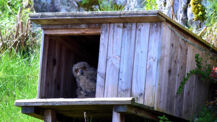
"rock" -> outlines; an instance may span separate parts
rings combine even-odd
[[[79,0],[34,0],[34,4],[33,5],[36,12],[66,12],[79,11],[84,10],[79,8],[77,3],[81,1]]]

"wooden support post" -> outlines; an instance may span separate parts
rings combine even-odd
[[[123,114],[121,113],[119,113],[115,111],[115,106],[113,109],[112,120],[112,122],[125,122],[125,119]]]
[[[56,122],[56,115],[55,111],[51,110],[45,110],[44,113],[44,122]]]

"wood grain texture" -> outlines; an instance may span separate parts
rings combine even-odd
[[[176,92],[175,90],[176,86],[176,79],[177,75],[176,77],[177,69],[177,63],[179,59],[178,58],[178,48],[179,44],[178,46],[179,37],[173,32],[171,34],[171,42],[169,46],[170,50],[170,52],[168,52],[170,56],[169,58],[169,62],[167,63],[171,64],[169,66],[168,72],[167,70],[168,76],[168,80],[167,95],[166,112],[171,113],[169,114],[174,114],[174,109],[175,103],[174,105]]]
[[[186,42],[183,42],[185,41],[179,38],[178,43],[178,50],[177,54],[178,58],[177,62],[177,66],[176,71],[177,69],[176,76],[176,81],[175,94],[174,109],[174,113],[175,115],[180,117],[182,116],[183,102],[183,93],[179,95],[180,94],[176,94],[181,82],[184,78],[186,73],[186,68],[187,52],[187,48],[188,50]]]
[[[45,110],[44,113],[44,122],[56,122],[56,115],[55,111],[51,110]]]
[[[101,28],[101,24],[56,24],[54,25],[41,25],[41,28],[45,30],[48,29],[78,29],[93,28]]]
[[[161,23],[163,24],[162,28],[162,32],[161,49],[161,53],[159,65],[160,65],[159,74],[159,81],[158,88],[157,101],[155,107],[155,109],[161,111],[165,111],[166,109],[167,97],[164,96],[167,96],[168,81],[168,77],[169,63],[169,58],[170,56],[168,52],[170,52],[170,48],[171,38],[171,31],[168,27],[166,23]]]
[[[138,23],[137,25],[135,45],[135,54],[134,61],[133,72],[132,89],[132,95],[136,100],[137,102],[142,104],[144,103],[145,87],[146,69],[147,60],[148,48],[148,44],[149,34],[150,24],[148,23]]]
[[[100,28],[73,28],[69,29],[45,29],[44,32],[45,34],[50,35],[77,35],[75,36],[82,35],[100,35]]]
[[[43,58],[44,60],[45,56],[44,57],[42,56],[46,54],[44,54],[44,49],[47,49],[44,47],[45,39],[44,31],[42,30],[41,46],[40,49],[40,57],[39,72],[39,76],[37,90],[37,98],[40,98],[41,94],[41,90],[42,78],[42,74],[43,76],[42,72],[44,71],[42,71],[43,67],[43,61],[44,63]]]
[[[131,88],[133,71],[134,55],[134,51],[136,35],[136,24],[127,23],[122,26],[124,26],[122,31],[122,40],[121,53],[120,66],[120,70],[118,86],[118,97],[127,97],[131,96]]]
[[[193,92],[195,88],[195,82],[196,78],[197,77],[193,76],[191,77],[190,77],[188,81],[186,83],[184,89],[183,111],[183,117],[188,118],[192,118],[193,112],[193,97],[194,99],[193,94],[194,96]],[[195,68],[196,67],[194,59],[195,55],[197,52],[195,48],[193,46],[189,45],[188,44],[187,60],[186,72],[187,74],[190,70]]]
[[[104,95],[105,85],[106,69],[107,61],[106,63],[108,47],[109,37],[109,26],[110,28],[109,24],[103,24],[101,29],[100,46],[98,62],[97,76],[96,93],[96,97],[103,97]]]
[[[107,59],[106,78],[106,85],[104,95],[104,97],[117,97],[118,93],[118,82],[119,76],[121,52],[121,48],[122,32],[123,24],[110,24],[109,39],[109,46]]]
[[[41,42],[44,43],[42,47],[43,48],[43,52],[40,53],[42,53],[40,61],[40,68],[39,79],[38,86],[39,84],[38,89],[38,98],[44,98],[46,96],[45,93],[46,92],[45,89],[46,85],[45,82],[46,84],[46,79],[47,75],[46,72],[47,70],[48,56],[49,40],[49,36],[44,35],[46,36],[44,36],[44,41]]]
[[[161,36],[161,23],[151,23],[150,26],[150,34],[149,39],[148,54],[146,72],[147,72],[146,79],[145,94],[144,103],[149,106],[154,107],[155,103],[155,94],[157,94],[157,92],[156,92],[158,88],[157,83],[158,85],[158,73],[159,67],[158,63],[160,59],[160,54]]]
[[[127,106],[115,106],[114,108],[114,112],[115,111],[119,113],[122,113],[131,114],[144,118],[157,121],[158,119],[156,118],[158,117],[150,113],[150,111],[143,110],[135,107]]]
[[[54,98],[46,99],[36,99],[20,100],[16,100],[15,105],[18,106],[62,106],[79,105],[99,105],[103,104],[108,105],[114,105],[129,104],[133,104],[135,100],[131,97],[123,97],[121,98],[79,98],[58,98],[52,99]]]
[[[91,12],[76,12],[54,13],[40,13],[30,14],[30,17],[31,21],[35,22],[35,23],[43,25],[46,24],[46,25],[51,24],[73,24],[77,23],[82,24],[96,24],[104,23],[102,24],[109,23],[123,23],[150,22],[160,22],[164,20],[163,18],[158,16],[158,11],[114,11],[107,11],[101,12],[97,11]]]

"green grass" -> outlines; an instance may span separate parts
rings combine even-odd
[[[22,56],[18,54],[12,53],[14,52],[10,53],[7,52],[2,55],[1,53],[0,56],[0,121],[3,122],[36,122],[41,120],[39,120],[34,118],[23,114],[22,115],[21,110],[19,107],[15,107],[14,104],[15,100],[20,99],[26,99],[35,98],[37,93],[37,86],[39,67],[39,51],[35,51],[37,53],[26,56]]]

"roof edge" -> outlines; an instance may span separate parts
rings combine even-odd
[[[174,25],[185,32],[189,34],[189,35],[197,40],[216,53],[217,53],[217,47],[212,46],[211,44],[204,40],[200,37],[189,30],[187,29],[183,26],[170,18],[159,10],[155,10],[145,11],[141,10],[139,11],[98,11],[78,12],[51,12],[35,13],[29,14],[30,20],[35,23],[43,25],[50,24],[54,24],[52,25],[59,24],[73,24],[77,23],[84,24],[92,24],[113,23],[119,23],[124,22],[122,23],[131,22],[162,22],[166,21]]]
[[[158,11],[158,15],[166,19],[166,21],[168,21],[177,27],[182,30],[186,33],[187,33],[197,40],[198,40],[203,44],[204,44],[209,48],[216,53],[217,53],[217,47],[216,47],[212,45],[208,42],[203,39],[194,33],[183,26],[177,22],[173,20],[163,13],[164,12]]]

